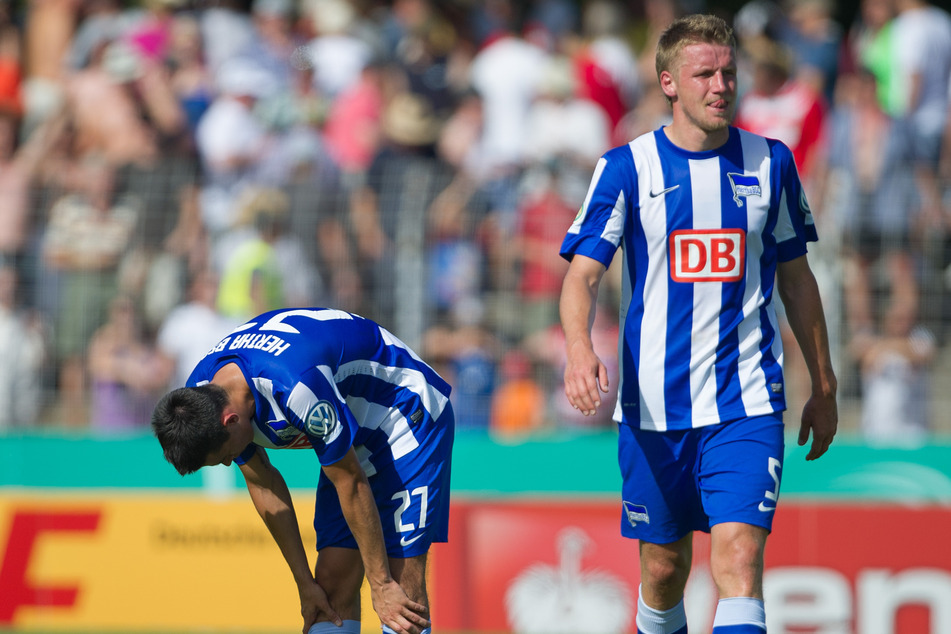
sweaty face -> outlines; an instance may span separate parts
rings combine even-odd
[[[735,54],[731,47],[717,44],[698,43],[686,46],[680,53],[667,81],[662,77],[665,92],[673,101],[675,121],[680,118],[683,124],[708,135],[725,131],[733,120],[736,108],[737,74]]]

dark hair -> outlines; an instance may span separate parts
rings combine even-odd
[[[659,80],[662,71],[671,71],[675,60],[685,47],[694,44],[720,44],[736,49],[737,44],[733,29],[727,22],[718,16],[699,14],[694,14],[682,17],[674,21],[662,34],[658,42],[655,61],[655,69]]]
[[[219,386],[210,383],[199,387],[175,389],[161,398],[154,409],[151,421],[152,430],[162,446],[165,458],[182,475],[195,472],[205,464],[209,454],[221,448],[228,438],[228,433],[222,423],[222,414],[229,399],[226,391]]]

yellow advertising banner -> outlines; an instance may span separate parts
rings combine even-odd
[[[278,549],[246,495],[209,496],[199,493],[124,492],[78,493],[0,490],[0,629],[60,631],[241,632],[301,632],[301,622],[297,589]],[[294,497],[306,549],[314,553],[313,495],[302,495]],[[364,587],[364,632],[381,632]]]

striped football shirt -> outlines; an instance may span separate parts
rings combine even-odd
[[[340,459],[353,446],[368,477],[383,470],[400,472],[403,465],[415,468],[431,459],[432,439],[442,435],[439,418],[449,403],[450,386],[398,338],[374,322],[344,311],[320,308],[272,310],[248,321],[224,338],[199,362],[186,383],[189,387],[208,383],[223,366],[234,362],[241,370],[255,398],[254,441],[235,462],[242,464],[252,457],[257,446],[268,448],[313,448],[322,464],[330,464]]]
[[[818,238],[791,152],[783,143],[731,127],[728,142],[714,151],[688,152],[671,143],[661,128],[605,153],[597,164],[584,202],[564,240],[560,254],[567,259],[579,254],[609,265],[618,247],[623,247],[623,290],[620,309],[619,388],[614,417],[619,422],[651,430],[681,430],[785,410],[781,339],[773,299],[776,264],[805,255],[807,243]]]

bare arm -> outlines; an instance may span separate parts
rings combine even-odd
[[[811,378],[812,387],[811,394],[803,409],[798,440],[800,446],[807,442],[811,429],[813,440],[806,459],[813,460],[823,455],[832,443],[837,427],[838,418],[836,398],[837,382],[832,365],[826,322],[817,283],[808,263],[808,258],[804,255],[791,261],[778,264],[778,288],[786,310],[788,321],[800,347]]]
[[[431,625],[429,620],[425,618],[426,607],[410,599],[391,575],[379,512],[368,481],[352,447],[342,459],[332,464],[323,466],[323,470],[336,488],[343,514],[358,545],[370,587],[373,606],[382,622],[396,632],[415,634]]]
[[[263,449],[258,449],[255,455],[246,463],[240,467],[253,503],[279,548],[292,573],[299,592],[305,634],[316,621],[320,614],[324,613],[339,627],[343,622],[329,603],[326,593],[316,582],[305,551],[290,493],[281,474],[269,461]]]
[[[560,313],[566,348],[566,364],[564,377],[565,393],[571,405],[586,415],[594,415],[601,403],[601,392],[607,393],[609,384],[606,367],[596,355],[591,338],[591,330],[595,315],[598,289],[606,268],[599,261],[576,254],[572,259],[564,280],[560,300]]]

